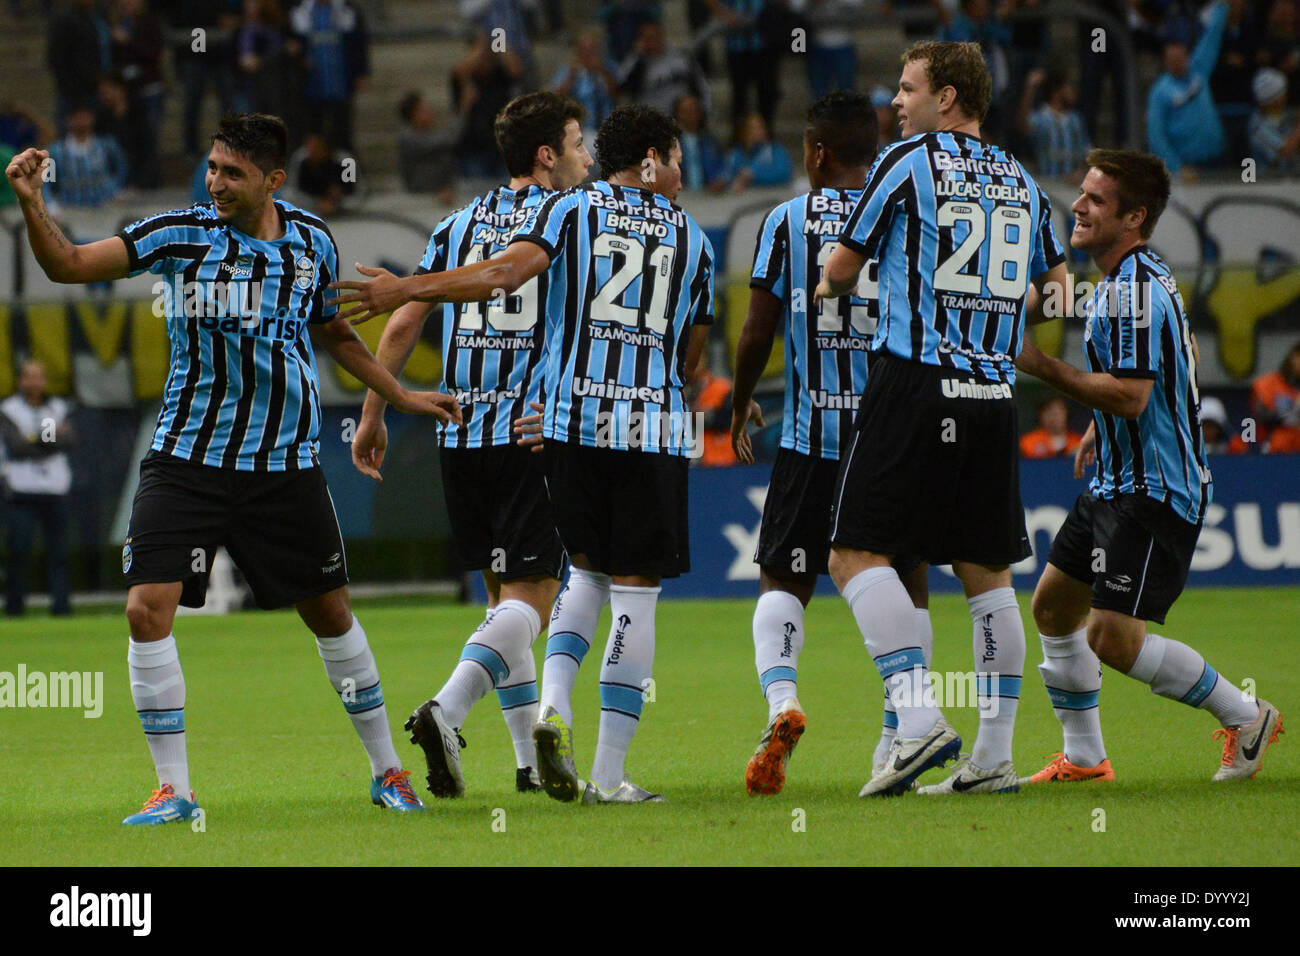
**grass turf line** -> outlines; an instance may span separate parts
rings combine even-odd
[[[658,610],[655,700],[648,703],[628,763],[631,779],[668,797],[666,805],[587,808],[514,792],[513,753],[494,694],[477,704],[465,726],[466,799],[434,802],[423,815],[399,815],[370,806],[365,758],[318,659],[311,637],[291,612],[181,618],[176,626],[187,686],[187,727],[192,779],[208,821],[204,833],[182,826],[123,828],[120,819],[141,805],[155,781],[129,693],[125,662],[125,621],[120,615],[8,621],[0,634],[0,671],[103,671],[104,716],[88,720],[77,710],[0,708],[0,865],[462,865],[466,864],[1209,865],[1294,865],[1300,861],[1300,739],[1294,730],[1270,750],[1259,778],[1234,785],[1209,782],[1220,757],[1211,716],[1151,695],[1145,687],[1107,670],[1101,695],[1103,728],[1118,782],[1026,788],[1017,795],[859,801],[880,724],[881,686],[847,609],[837,597],[818,597],[809,608],[798,684],[810,727],[793,759],[785,792],[774,798],[748,798],[743,791],[743,767],[764,726],[766,710],[754,673],[749,601],[662,602]],[[1226,589],[1187,591],[1159,632],[1193,645],[1230,681],[1251,678],[1287,718],[1300,722],[1300,668],[1294,646],[1300,589]],[[357,606],[377,657],[399,753],[422,787],[423,758],[399,728],[411,709],[442,685],[482,610],[423,601],[402,606]],[[1022,593],[1029,647],[1014,750],[1019,773],[1035,772],[1060,745],[1059,729],[1034,666],[1042,657]],[[606,609],[575,693],[575,740],[580,774],[591,767],[598,715],[597,679],[609,617]],[[933,600],[937,669],[966,671],[971,665],[971,624],[964,600],[942,595]],[[978,721],[973,707],[945,712],[969,748]],[[1097,809],[1105,812],[1105,832],[1096,832]]]

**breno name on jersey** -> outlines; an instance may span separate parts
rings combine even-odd
[[[864,191],[840,239],[845,246],[882,263],[878,273],[880,319],[872,347],[909,360],[971,372],[986,380],[1014,384],[1014,359],[1021,347],[1028,282],[1066,258],[1052,227],[1049,199],[1024,168],[1008,152],[968,134],[946,131],[922,134],[889,147],[875,160]]]
[[[126,245],[131,276],[147,271],[166,277],[155,289],[171,342],[172,364],[151,449],[211,466],[247,471],[282,471],[315,466],[321,416],[315,356],[305,334],[310,324],[331,321],[338,309],[324,306],[328,284],[337,277],[337,248],[323,220],[282,200],[274,200],[285,234],[274,240],[255,239],[222,222],[210,203],[147,217],[118,233]]]
[[[1084,350],[1089,371],[1155,380],[1147,405],[1135,421],[1094,410],[1097,436],[1097,472],[1089,488],[1098,498],[1113,498],[1116,494],[1139,493],[1169,504],[1186,522],[1201,522],[1212,495],[1212,481],[1205,454],[1199,420],[1199,398],[1194,357],[1185,310],[1177,285],[1167,264],[1143,245],[1130,250],[1101,282],[1086,306]]]
[[[856,294],[821,301],[819,309],[812,310],[812,293],[862,190],[827,188],[800,196],[774,207],[759,229],[750,286],[766,290],[781,300],[785,309],[785,396],[780,446],[807,455],[836,460],[848,445],[854,416],[867,380],[867,348],[877,324],[876,261],[868,262]]]
[[[548,356],[543,434],[547,439],[596,447],[665,452],[686,457],[696,453],[697,440],[682,392],[690,328],[713,322],[713,250],[704,233],[688,214],[653,191],[598,182],[549,196],[513,241],[529,241],[541,246],[551,258],[549,291],[546,298]]]
[[[444,304],[433,311],[441,318],[444,377],[439,390],[455,395],[462,408],[462,425],[438,423],[439,440],[446,447],[476,448],[510,444],[514,439],[511,429],[514,418],[531,413],[527,403],[540,400],[540,373],[545,341],[544,307],[550,278],[544,273],[521,286],[513,295],[477,303]],[[432,233],[416,274],[449,270],[488,258],[503,249],[550,192],[536,184],[517,191],[505,186],[497,187],[441,221]]]

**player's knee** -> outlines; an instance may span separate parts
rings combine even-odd
[[[1126,674],[1131,665],[1134,654],[1129,636],[1113,627],[1103,620],[1095,619],[1090,621],[1087,630],[1087,639],[1090,647],[1102,663]]]
[[[138,640],[155,640],[165,636],[169,629],[169,615],[166,609],[138,594],[133,593],[128,597],[126,613],[132,637]]]

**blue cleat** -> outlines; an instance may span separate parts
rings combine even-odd
[[[372,803],[383,808],[404,812],[423,811],[425,807],[413,790],[410,784],[410,770],[395,769],[388,772],[381,778],[372,779],[371,794]]]
[[[165,784],[159,789],[154,790],[140,811],[127,817],[121,822],[125,825],[156,825],[189,820],[198,809],[192,790],[188,801],[176,794],[171,784]]]

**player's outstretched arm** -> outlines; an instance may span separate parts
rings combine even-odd
[[[341,317],[358,324],[412,301],[430,303],[487,301],[510,294],[549,266],[550,258],[542,247],[532,242],[515,242],[492,258],[447,271],[404,277],[396,276],[386,270],[355,265],[359,272],[372,278],[367,281],[343,281],[331,283],[330,288],[341,293],[325,304],[338,304]]]
[[[738,459],[745,464],[752,464],[754,460],[751,441],[746,426],[751,419],[759,428],[764,426],[761,410],[753,398],[753,392],[768,361],[783,308],[781,299],[762,288],[752,288],[748,312],[737,346],[732,395],[733,412],[731,426],[732,445]]]
[[[460,408],[454,397],[438,392],[408,390],[399,384],[392,374],[379,363],[345,319],[337,317],[327,323],[309,326],[314,344],[326,350],[336,362],[376,392],[387,402],[402,411],[415,414],[433,415],[442,422],[460,424],[462,420]]]
[[[1092,466],[1096,459],[1096,431],[1095,420],[1090,422],[1088,428],[1082,438],[1079,446],[1076,450],[1073,466],[1073,475],[1076,480],[1082,479],[1086,468]]]
[[[18,200],[26,222],[28,238],[36,258],[48,278],[58,283],[79,283],[100,282],[124,278],[129,274],[129,260],[125,244],[120,237],[112,237],[92,243],[79,245],[68,240],[50,215],[42,196],[43,175],[49,155],[47,150],[28,148],[13,158],[6,168],[6,177]]]
[[[821,280],[815,291],[813,307],[818,308],[823,299],[837,298],[851,292],[857,287],[859,275],[867,260],[864,255],[839,243],[833,250],[822,273]]]
[[[1108,372],[1096,373],[1082,371],[1060,360],[1043,354],[1027,337],[1015,364],[1021,372],[1035,376],[1085,406],[1128,419],[1136,419],[1146,407],[1154,384],[1154,378],[1118,377]]]
[[[425,303],[408,303],[394,312],[386,324],[374,357],[395,379],[404,369],[418,340],[424,323],[432,307]],[[351,447],[351,455],[355,467],[364,474],[378,481],[383,481],[380,473],[388,442],[384,413],[387,406],[385,399],[372,389],[367,389],[361,420],[354,435]]]

